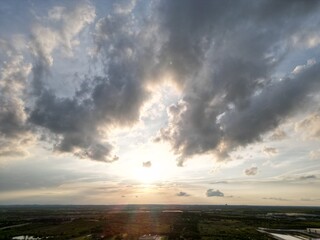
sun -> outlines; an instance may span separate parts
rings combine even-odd
[[[171,181],[177,177],[178,171],[174,159],[175,156],[170,152],[170,149],[167,145],[163,144],[148,143],[143,146],[139,146],[139,148],[135,149],[127,155],[129,163],[130,164],[124,165],[121,164],[122,167],[120,172],[124,175],[125,178],[131,181],[139,183],[145,185],[152,185],[156,183],[161,183]]]
[[[134,168],[133,175],[134,179],[135,179],[140,182],[146,184],[151,184],[156,182],[162,180],[163,175],[161,170],[153,167],[140,167],[135,169]]]

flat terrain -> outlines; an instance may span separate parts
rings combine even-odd
[[[252,206],[217,206],[211,205],[207,206],[201,205],[128,205],[124,206],[0,206],[0,239],[9,239],[20,236],[30,236],[51,239],[139,239],[141,235],[149,234],[162,236],[161,239],[201,239],[205,240],[214,239],[272,239],[269,234],[256,230],[260,228],[283,229],[293,229],[320,228],[320,208],[314,207],[274,207]]]

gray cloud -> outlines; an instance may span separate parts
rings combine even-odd
[[[220,192],[222,191],[212,189],[208,189],[206,192],[206,196],[209,197],[224,197],[224,193]]]
[[[15,49],[12,49],[17,55],[10,57],[8,61],[1,66],[0,79],[0,156],[19,156],[19,157],[27,155],[27,151],[23,147],[30,145],[33,141],[33,135],[30,130],[30,126],[27,125],[27,113],[24,99],[28,76],[31,70],[31,65],[23,62],[23,56],[18,54]]]
[[[138,120],[141,106],[148,97],[148,93],[144,87],[143,82],[146,69],[143,59],[152,51],[145,53],[146,49],[141,49],[147,41],[145,36],[141,36],[140,31],[132,32],[131,30],[135,27],[130,14],[120,10],[120,3],[115,5],[118,10],[97,22],[95,36],[95,54],[103,64],[104,75],[95,75],[84,81],[74,96],[70,98],[57,97],[53,91],[43,86],[44,73],[50,64],[51,58],[50,54],[58,43],[52,43],[52,47],[44,50],[37,45],[36,52],[39,56],[46,55],[42,58],[38,58],[39,63],[34,70],[34,78],[35,92],[37,99],[29,117],[31,123],[57,136],[55,146],[55,150],[62,152],[71,152],[81,158],[87,158],[100,161],[111,162],[117,160],[117,156],[113,155],[113,144],[101,138],[106,138],[110,126],[130,126]],[[77,30],[69,33],[67,41],[71,39],[84,28],[86,24],[90,23],[94,14],[90,5],[85,8],[86,16],[79,15],[77,10],[69,12],[71,18],[81,17],[82,23],[77,23]],[[68,17],[63,17],[62,25],[69,24]],[[59,15],[60,9],[53,9],[58,12],[51,16]],[[68,27],[62,27],[62,31]],[[63,9],[65,15],[67,10]]]
[[[226,115],[226,128],[230,134],[232,141],[240,141],[240,136],[244,137],[245,141],[251,142],[259,139],[261,134],[271,129],[276,126],[286,118],[290,113],[303,104],[306,92],[312,93],[313,88],[318,89],[319,82],[318,79],[319,74],[318,70],[319,64],[316,64],[301,74],[291,79],[287,79],[267,87],[259,94],[252,97],[252,101],[251,106],[242,111],[233,111]],[[242,125],[241,129],[238,128]],[[237,114],[237,118],[233,118],[236,116]]]
[[[188,193],[184,192],[180,192],[176,194],[176,196],[181,197],[186,197],[190,196]]]
[[[78,156],[82,158],[89,158],[100,161],[113,161],[118,158],[115,156],[111,156],[112,145],[109,143],[104,143],[99,140],[99,119],[97,119],[95,113],[90,107],[90,103],[87,102],[83,103],[79,103],[77,99],[58,98],[50,92],[44,91],[39,97],[33,110],[30,115],[29,121],[32,123],[42,127],[47,130],[50,130],[50,133],[60,136],[55,144],[55,149],[62,152],[73,152]]]
[[[31,28],[27,55],[33,59],[32,75],[27,91],[29,100],[27,108],[18,92],[10,101],[0,99],[5,107],[0,109],[0,132],[4,143],[15,136],[29,134],[31,129],[51,137],[55,151],[72,153],[81,158],[110,162],[117,160],[114,151],[114,144],[108,137],[110,130],[114,127],[132,126],[138,121],[143,104],[149,99],[150,93],[146,87],[159,82],[167,75],[180,87],[183,98],[168,108],[168,124],[161,129],[157,138],[169,142],[178,157],[178,163],[181,167],[186,159],[197,154],[214,153],[218,161],[229,158],[229,153],[237,148],[260,140],[263,134],[275,129],[308,102],[312,95],[319,92],[319,63],[308,61],[306,65],[300,66],[290,73],[285,74],[280,82],[277,76],[277,69],[295,47],[305,42],[309,33],[315,33],[320,22],[318,1],[258,1],[253,4],[249,0],[237,1],[210,1],[182,0],[172,1],[153,1],[147,4],[136,1],[122,1],[114,3],[106,16],[95,20],[95,9],[89,2],[73,3],[69,5],[53,7],[46,16],[42,16]],[[51,88],[48,82],[53,81],[51,71],[57,53],[70,58],[79,38],[86,30],[90,30],[93,38],[89,45],[92,58],[87,76],[78,79],[75,94],[62,97]],[[274,137],[279,139],[285,136],[279,131]],[[2,150],[4,155],[12,150]]]
[[[99,98],[99,91],[97,87],[90,92],[91,98],[84,98],[81,94],[87,91],[85,82],[81,85],[80,89],[74,97],[70,98],[61,98],[56,96],[54,92],[46,87],[45,80],[53,61],[51,54],[57,48],[61,45],[68,54],[72,54],[72,41],[79,32],[81,32],[86,25],[92,22],[95,16],[94,9],[91,5],[84,5],[80,4],[73,9],[57,8],[53,8],[49,13],[49,20],[60,22],[60,28],[45,28],[41,25],[36,25],[33,30],[33,39],[32,44],[37,60],[33,68],[33,88],[36,99],[34,106],[30,114],[29,119],[31,123],[56,136],[55,141],[54,150],[62,152],[71,152],[81,158],[87,158],[99,161],[103,161],[110,162],[118,159],[112,153],[112,144],[101,141],[101,126],[103,122],[103,110],[98,111],[96,105]],[[92,83],[98,86],[103,79],[101,78],[95,78]],[[51,36],[54,40],[48,40]],[[109,104],[113,102],[106,100]],[[48,34],[43,35],[44,31]]]
[[[245,169],[244,173],[248,176],[253,176],[257,174],[258,172],[258,168],[256,167],[250,167],[252,168]]]
[[[292,36],[302,29],[313,28],[308,19],[315,14],[318,7],[315,1],[305,4],[301,2],[290,2],[260,1],[255,4],[250,4],[246,1],[220,3],[216,2],[180,1],[169,2],[163,1],[165,15],[164,26],[169,35],[169,39],[163,48],[166,57],[163,61],[172,62],[169,69],[174,74],[176,81],[180,83],[184,91],[184,99],[168,109],[169,117],[169,125],[160,131],[160,138],[171,143],[174,151],[180,156],[177,164],[182,165],[185,159],[196,154],[214,152],[219,160],[228,158],[228,153],[239,146],[245,146],[253,142],[261,140],[261,135],[277,127],[306,100],[307,93],[317,92],[319,88],[318,77],[318,64],[308,67],[303,71],[282,81],[277,81],[273,79],[275,68],[286,56],[290,49]]]
[[[146,161],[148,162],[143,162],[142,165],[143,167],[150,168],[152,165],[151,161]]]

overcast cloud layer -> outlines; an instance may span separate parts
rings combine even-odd
[[[320,43],[319,26],[320,22],[319,1],[262,1],[227,1],[167,0],[163,1],[121,1],[109,2],[104,16],[97,17],[97,9],[93,1],[74,1],[64,5],[59,1],[46,12],[34,14],[23,32],[10,32],[0,39],[1,55],[0,102],[0,156],[22,156],[27,154],[29,145],[48,143],[53,152],[71,153],[80,158],[109,162],[119,160],[116,153],[117,145],[108,137],[114,128],[132,127],[139,122],[143,106],[152,96],[152,88],[169,80],[177,85],[182,97],[167,109],[168,118],[154,135],[155,141],[169,142],[180,166],[192,156],[211,153],[219,161],[230,160],[230,152],[262,140],[262,135],[275,130],[274,140],[280,140],[286,137],[286,133],[279,130],[279,126],[298,114],[314,111],[313,107],[320,89],[320,71],[319,60],[316,55],[309,59],[297,58],[291,63],[292,52],[302,49],[316,51]],[[77,59],[77,53],[84,57],[88,68],[73,72],[72,88],[67,84],[57,91],[56,82],[64,82],[63,76],[54,73],[55,67],[63,59]],[[318,113],[312,113],[313,118],[305,116],[314,126],[310,126],[303,122],[296,128],[304,128],[316,139],[319,135]],[[257,175],[257,167],[245,170],[247,175]],[[210,190],[206,196],[224,196],[221,192]],[[145,162],[142,166],[149,167],[152,162]],[[266,147],[267,154],[276,153]],[[288,64],[294,67],[289,70],[285,68]],[[181,191],[178,196],[186,196]]]

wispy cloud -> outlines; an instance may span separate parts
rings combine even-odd
[[[288,199],[277,197],[264,197],[266,198],[261,198],[265,200],[282,201],[291,201]]]

